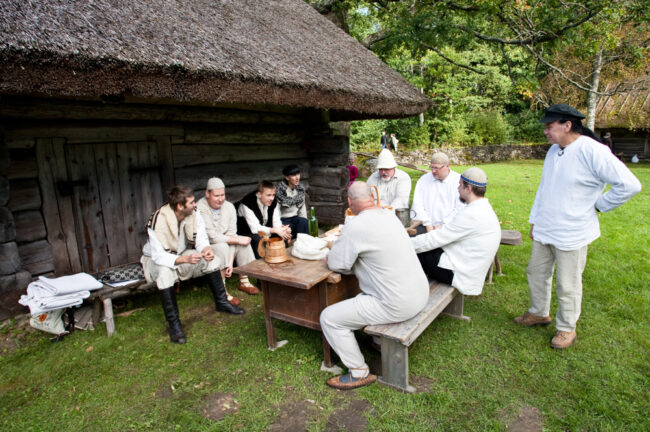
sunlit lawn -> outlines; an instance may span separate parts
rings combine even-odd
[[[8,322],[2,327],[3,348],[0,359],[0,430],[251,430],[325,430],[354,429],[408,431],[420,430],[463,431],[504,430],[526,420],[552,431],[609,430],[649,431],[649,288],[648,228],[650,165],[631,165],[632,170],[646,187],[638,196],[616,211],[600,215],[602,235],[590,248],[584,279],[584,296],[576,346],[560,352],[548,347],[555,328],[520,328],[511,321],[529,306],[525,270],[531,248],[527,219],[541,171],[541,160],[482,165],[489,177],[488,196],[505,229],[517,229],[524,234],[523,246],[502,246],[499,253],[505,275],[495,277],[495,284],[485,286],[482,296],[466,298],[465,314],[473,319],[468,323],[440,316],[409,350],[411,381],[422,391],[406,395],[377,384],[350,392],[336,392],[325,385],[328,374],[319,370],[322,354],[320,333],[276,321],[277,338],[290,340],[288,345],[274,352],[267,350],[261,297],[246,297],[242,300],[247,312],[242,318],[215,313],[207,288],[186,286],[179,296],[181,315],[189,340],[182,346],[169,344],[161,307],[156,295],[136,297],[116,313],[143,307],[130,316],[116,318],[117,334],[107,339],[103,323],[93,332],[78,331],[57,344],[50,343],[47,335]],[[210,419],[215,408],[226,410],[222,420]],[[353,405],[357,426],[346,423]],[[376,362],[378,356],[368,351],[368,357]]]

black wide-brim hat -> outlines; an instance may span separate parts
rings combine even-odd
[[[550,123],[556,120],[563,119],[577,119],[581,120],[585,118],[585,115],[569,105],[565,104],[556,104],[549,107],[546,111],[544,116],[540,120],[541,123]]]

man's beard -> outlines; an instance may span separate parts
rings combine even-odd
[[[466,204],[467,203],[465,199],[461,197],[459,197],[459,200],[464,204]]]

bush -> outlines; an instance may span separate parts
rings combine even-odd
[[[506,143],[510,139],[511,133],[511,127],[502,115],[498,112],[490,111],[492,112],[478,113],[469,116],[468,122],[468,126],[471,134],[475,136],[478,145],[502,144]]]
[[[382,131],[386,130],[386,121],[382,120],[368,120],[364,121],[351,121],[350,144],[351,150],[358,151],[376,151],[380,149],[380,137]]]
[[[512,137],[515,142],[546,142],[542,126],[539,122],[541,115],[539,112],[530,110],[524,110],[519,113],[513,114],[506,114],[506,120],[511,125],[512,131]]]

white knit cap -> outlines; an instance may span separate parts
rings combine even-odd
[[[432,155],[431,162],[433,164],[438,164],[447,165],[451,162],[450,161],[448,157],[445,153],[441,152],[437,152]]]
[[[223,182],[220,178],[216,177],[213,177],[209,179],[207,183],[206,190],[210,190],[221,189],[225,188],[225,186]]]
[[[470,184],[481,187],[486,187],[487,183],[487,176],[483,170],[477,167],[473,167],[464,171],[462,175],[461,174],[461,179]]]
[[[397,165],[392,154],[389,149],[383,149],[378,156],[377,169],[391,169],[396,167]]]

